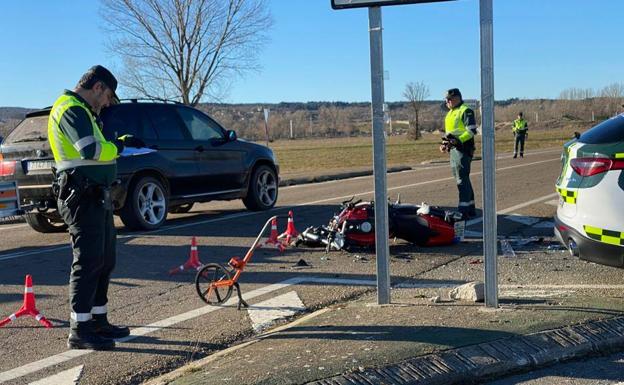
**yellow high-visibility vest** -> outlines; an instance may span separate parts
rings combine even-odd
[[[445,130],[446,134],[451,134],[457,138],[463,143],[464,143],[475,136],[471,130],[467,129],[463,121],[463,117],[465,112],[468,108],[464,103],[457,107],[450,110],[447,114],[445,118]]]
[[[103,135],[89,107],[73,95],[63,94],[56,101],[51,110],[48,122],[48,136],[51,148],[56,164],[57,171],[61,171],[72,168],[83,166],[92,166],[116,164],[116,159],[118,155],[117,148],[114,143],[107,141]],[[93,131],[92,135],[80,138],[77,142],[73,142],[64,134],[60,128],[61,119],[64,113],[70,108],[76,106],[80,107],[84,109],[89,117],[92,124]],[[88,160],[81,157],[80,150],[94,142],[96,147],[94,156]]]
[[[518,132],[527,130],[527,121],[522,118],[520,119],[518,119],[514,120],[514,123],[513,132],[517,133]]]

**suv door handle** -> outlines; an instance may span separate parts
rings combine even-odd
[[[198,145],[200,146],[197,146],[194,150],[198,152],[202,152],[206,150],[205,149],[203,145]]]

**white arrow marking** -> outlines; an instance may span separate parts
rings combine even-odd
[[[248,313],[253,325],[254,331],[259,332],[267,328],[277,320],[289,317],[299,312],[305,311],[306,307],[305,306],[295,291],[290,291],[290,292],[250,306],[248,309]]]
[[[33,382],[29,383],[29,385],[74,385],[78,383],[82,374],[85,365],[81,365],[40,380]]]

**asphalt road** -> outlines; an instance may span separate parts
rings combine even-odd
[[[255,332],[247,314],[234,308],[205,307],[197,295],[193,284],[194,276],[190,271],[169,277],[168,271],[188,259],[191,236],[197,236],[200,261],[225,263],[233,256],[243,256],[264,223],[272,215],[285,215],[290,208],[294,210],[296,227],[300,231],[308,226],[324,224],[337,209],[339,202],[354,195],[363,199],[373,199],[373,177],[360,178],[281,188],[277,208],[269,212],[255,213],[247,212],[240,201],[210,203],[196,206],[190,214],[171,215],[165,228],[145,233],[129,233],[119,226],[118,259],[109,294],[109,316],[113,322],[129,325],[136,337],[120,344],[114,352],[66,351],[68,321],[67,286],[71,258],[67,234],[39,234],[20,224],[0,225],[0,318],[10,314],[21,306],[25,274],[33,275],[37,307],[56,327],[44,330],[34,319],[21,318],[0,330],[0,356],[0,383],[23,384],[82,367],[81,384],[127,384],[140,382],[237,343]],[[352,254],[333,252],[328,260],[320,249],[290,249],[283,253],[270,249],[257,250],[240,281],[244,292],[253,294],[252,302],[263,301],[284,293],[284,284],[272,285],[297,277],[310,278],[375,279],[375,262],[364,263]],[[506,214],[519,213],[546,220],[555,213],[554,182],[560,170],[560,149],[529,154],[522,160],[505,156],[497,159],[497,210]],[[399,193],[402,202],[452,206],[456,204],[457,191],[447,163],[418,167],[410,171],[388,175],[388,196],[394,199]],[[463,244],[437,248],[419,248],[400,241],[391,245],[391,273],[393,283],[444,267],[466,253]],[[355,286],[303,281],[296,285],[296,292],[309,312],[373,290],[370,286]],[[481,162],[474,162],[472,177],[478,203],[481,199]],[[408,264],[403,263],[400,257],[407,254],[423,256]],[[302,269],[293,267],[302,258],[313,267]],[[283,219],[278,226],[281,233],[287,225]],[[480,223],[476,223],[472,230],[480,231]]]
[[[555,384],[578,385],[624,385],[624,353],[618,353],[609,356],[592,358],[581,361],[570,362],[519,375],[510,376],[490,382],[486,383],[488,385],[548,385]]]

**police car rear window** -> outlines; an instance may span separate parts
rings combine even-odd
[[[595,126],[581,135],[579,141],[583,143],[592,144],[612,143],[617,142],[624,141],[624,114],[620,114],[601,123]]]

